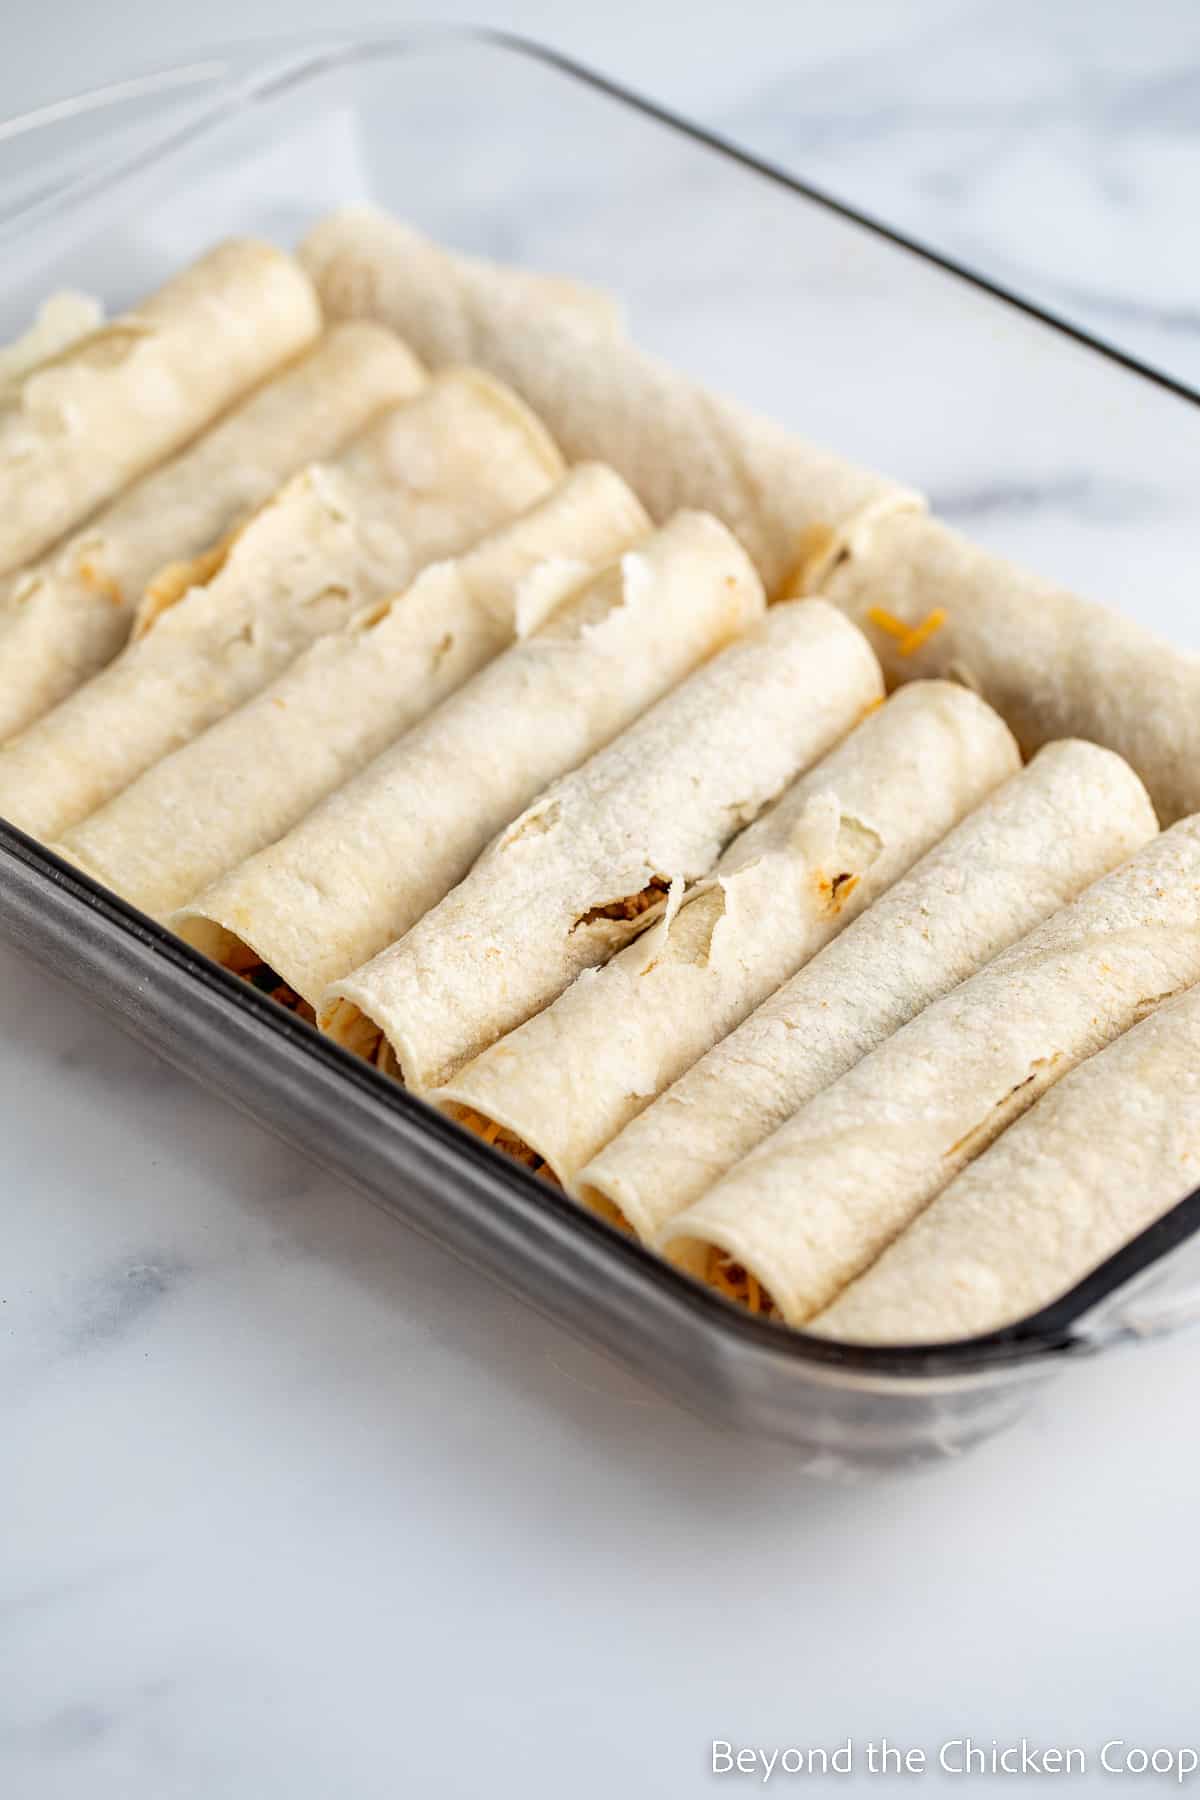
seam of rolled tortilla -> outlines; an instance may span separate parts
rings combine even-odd
[[[1051,1303],[1200,1184],[1200,989],[1194,987],[1157,1010],[1068,1074],[946,1187],[864,1273],[806,1328],[834,1339],[895,1343],[941,1341],[973,1336],[1012,1324]]]
[[[860,917],[615,1137],[584,1172],[590,1197],[645,1239],[652,1239],[671,1216],[684,1210],[810,1099],[921,1011],[1123,861],[1156,833],[1156,824],[1141,782],[1120,758],[1098,746],[1072,739],[1046,747],[972,812]]]
[[[229,869],[278,839],[510,643],[538,612],[554,607],[649,530],[648,516],[619,476],[599,465],[580,465],[539,502],[456,558],[427,567],[407,590],[360,613],[343,628],[317,641],[261,692],[147,771],[53,847],[141,909],[161,918],[185,904]]]
[[[876,521],[821,577],[821,593],[861,626],[877,651],[890,686],[915,678],[947,675],[972,684],[1010,723],[1026,755],[1048,741],[1069,737],[1087,738],[1120,753],[1142,777],[1164,825],[1200,809],[1200,656],[1182,651],[1106,606],[1081,598],[971,543],[934,518],[898,514]]]
[[[361,606],[404,587],[423,564],[457,552],[546,492],[563,470],[544,429],[517,398],[481,371],[458,369],[435,378],[415,397],[383,414],[332,462],[313,464],[287,482],[236,537],[217,572],[166,610],[107,667],[30,728],[0,748],[0,812],[36,837],[58,838],[148,768],[263,687],[314,640],[344,625]]]
[[[52,553],[0,584],[0,742],[31,724],[111,660],[126,642],[141,595],[156,606],[216,572],[216,539],[226,548],[234,531],[304,463],[334,455],[379,413],[418,392],[426,377],[412,353],[386,328],[361,322],[334,327],[312,347],[252,393],[185,450],[140,479]]]
[[[960,818],[1021,765],[1016,745],[1004,721],[973,694],[948,682],[914,684],[862,721],[727,847],[712,878],[701,882],[673,916],[594,972],[584,974],[553,1003],[486,1050],[430,1098],[454,1113],[495,1120],[537,1151],[563,1187],[586,1198],[589,1160],[660,1093],[874,900]]]
[[[466,879],[400,941],[330,989],[331,999],[350,1003],[341,1020],[364,1015],[385,1037],[406,1082],[423,1091],[445,1084],[461,1065],[553,1000],[576,976],[606,960],[654,921],[669,899],[710,871],[727,842],[798,774],[834,743],[880,694],[880,673],[860,634],[846,636],[840,615],[816,601],[779,606],[580,768],[545,791],[488,849]]]
[[[221,243],[127,313],[44,359],[7,392],[0,413],[0,478],[7,494],[0,522],[0,574],[31,560],[129,482],[183,446],[245,392],[316,339],[321,329],[321,310],[312,284],[298,262],[273,246],[247,239]]]
[[[681,507],[702,508],[720,517],[746,547],[772,596],[779,595],[803,568],[811,592],[846,540],[888,509],[924,506],[912,490],[809,444],[768,419],[712,393],[627,342],[590,342],[525,296],[515,296],[494,271],[446,272],[451,259],[407,226],[381,213],[337,213],[317,224],[300,247],[299,256],[311,272],[330,317],[371,316],[398,329],[432,367],[463,351],[462,339],[447,336],[447,283],[460,303],[449,310],[456,330],[465,332],[471,358],[509,382],[544,417],[569,459],[599,458],[622,473],[659,523]]]
[[[1162,834],[966,982],[922,1013],[820,1094],[659,1235],[658,1246],[693,1271],[705,1267],[714,1246],[754,1273],[790,1323],[802,1323],[832,1302],[960,1171],[1056,1081],[1166,999],[1200,979],[1200,816]]]
[[[171,921],[189,940],[226,963],[251,949],[308,1001],[318,1003],[326,986],[401,936],[464,876],[481,850],[551,780],[590,756],[764,610],[762,588],[744,551],[716,520],[686,513],[639,545],[555,609],[537,630],[514,645],[282,839],[215,884]]]

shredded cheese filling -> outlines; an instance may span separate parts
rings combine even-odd
[[[250,985],[310,1024],[316,1024],[315,1010],[294,991],[272,968],[254,957],[252,952],[245,952],[242,956],[231,958],[228,967]]]
[[[562,1187],[557,1176],[543,1157],[516,1134],[472,1109],[463,1107],[457,1109],[454,1116],[458,1122],[484,1142],[526,1167],[556,1187]]]
[[[896,640],[896,654],[905,658],[914,654],[946,623],[947,615],[945,608],[935,607],[917,624],[910,626],[886,609],[874,606],[866,610],[866,618],[880,630]]]
[[[250,521],[244,521],[228,530],[216,542],[190,559],[170,562],[162,567],[151,579],[145,589],[133,635],[137,637],[145,634],[161,615],[179,603],[192,589],[209,585],[223,569],[235,544]]]
[[[589,1190],[586,1194],[587,1201],[593,1211],[616,1229],[630,1237],[636,1236],[635,1229],[621,1208],[606,1195],[596,1190]]]
[[[654,876],[645,888],[639,892],[608,903],[590,908],[577,919],[575,928],[603,920],[633,921],[668,896],[670,884],[662,877]]]
[[[390,1042],[381,1030],[367,1057],[382,1073],[404,1085],[401,1067]]]
[[[754,1274],[723,1251],[715,1247],[710,1247],[705,1274],[706,1281],[720,1293],[757,1316],[777,1318],[779,1314],[771,1295]]]
[[[827,880],[822,879],[819,885],[826,896],[826,902],[832,912],[836,913],[859,885],[860,877],[849,871],[841,871]]]

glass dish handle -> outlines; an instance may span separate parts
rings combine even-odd
[[[144,72],[55,101],[0,121],[0,238],[38,224],[61,204],[73,202],[109,184],[115,176],[182,143],[196,129],[221,115],[264,98],[272,87],[284,86],[328,60],[334,64],[349,53],[359,57],[438,40],[506,41],[508,34],[469,26],[430,24],[394,28],[357,43],[331,28],[218,47],[190,61]]]
[[[243,49],[239,52],[222,52],[99,86],[0,120],[0,233],[27,228],[39,215],[51,210],[64,196],[105,181],[124,161],[152,154],[176,134],[182,125],[206,115],[216,102],[222,103],[258,62]]]

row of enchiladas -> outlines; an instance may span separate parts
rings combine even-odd
[[[992,1329],[1043,1305],[1197,1184],[1200,1118],[1200,767],[1197,663],[1123,620],[1007,567],[930,520],[917,496],[715,399],[629,345],[611,303],[571,284],[454,258],[391,220],[355,212],[322,222],[294,259],[262,243],[227,242],[110,326],[79,296],[58,296],[0,365],[0,814],[545,1178],[746,1306],[829,1336],[888,1342],[941,1340]]]

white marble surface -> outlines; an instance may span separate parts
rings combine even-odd
[[[83,1003],[0,950],[0,1394],[0,1793],[8,1800],[392,1800],[396,1796],[683,1796],[707,1791],[711,1739],[777,1745],[888,1738],[927,1748],[953,1737],[1085,1744],[1194,1742],[1197,1340],[1184,1338],[1077,1370],[1010,1436],[929,1477],[841,1492],[800,1478],[784,1453],[747,1451],[670,1409],[271,1141],[114,1032]],[[754,1],[712,16],[621,3],[598,9],[525,5],[507,15],[1037,297],[1183,378],[1200,381],[1200,17],[1193,6],[875,5],[823,10]],[[1058,432],[1030,484],[1016,478],[1043,442],[1003,374],[965,359],[954,375],[1004,452],[984,455],[966,398],[944,399],[939,431],[912,432],[903,406],[867,406],[874,368],[812,397],[821,425],[929,482],[967,524],[1190,630],[1194,490],[1181,438],[1175,479],[1136,482],[1158,415],[1041,371],[1037,406],[1057,408]],[[0,112],[190,50],[198,20],[133,0],[120,13],[48,0],[33,27],[0,23]],[[277,25],[282,9],[247,1],[204,9],[207,36]],[[955,341],[949,318],[921,312],[917,361]],[[715,355],[701,312],[689,313],[691,359]],[[823,319],[833,360],[845,355],[833,291]],[[637,298],[649,336],[666,313],[649,284]],[[302,27],[324,10],[300,1],[286,17]],[[753,389],[753,358],[728,371]]]

